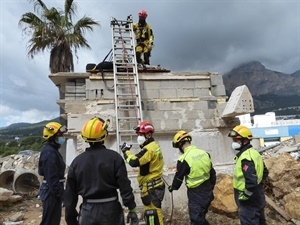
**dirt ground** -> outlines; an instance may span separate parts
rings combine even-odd
[[[9,206],[3,206],[5,205],[0,206],[0,225],[8,218],[14,215],[20,211],[24,216],[22,225],[39,225],[41,220],[42,210],[41,202],[38,198],[33,197],[25,199],[21,202],[13,204]],[[211,225],[238,225],[239,221],[236,215],[222,215],[209,211],[207,215],[207,218]],[[277,212],[268,206],[265,209],[268,225],[291,225],[295,223],[285,221]],[[166,225],[185,225],[189,224],[188,219],[188,215],[183,216],[176,213],[174,213],[172,217],[172,223],[166,223]],[[64,218],[64,209],[62,215],[61,225],[66,225]],[[166,219],[170,218],[170,215],[164,215],[168,218]]]

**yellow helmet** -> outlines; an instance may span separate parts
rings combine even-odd
[[[181,131],[178,131],[175,135],[173,139],[172,146],[173,144],[173,148],[179,148],[180,146],[180,144],[179,143],[183,141],[187,141],[191,142],[192,141],[192,137],[185,131],[183,130],[179,130]]]
[[[47,123],[44,127],[43,132],[43,138],[47,140],[55,135],[60,132],[60,133],[64,133],[68,131],[67,130],[66,126],[62,126],[60,123],[56,122],[51,122]]]
[[[250,140],[252,139],[252,134],[249,128],[246,127],[241,125],[239,125],[235,127],[229,132],[228,137],[234,138],[238,138],[240,139],[242,138]]]
[[[95,117],[96,118],[93,118],[88,121],[83,125],[81,133],[82,138],[87,142],[101,142],[105,140],[108,134],[107,128],[110,122],[110,120],[107,120],[106,123],[103,119]]]

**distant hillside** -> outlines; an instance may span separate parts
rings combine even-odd
[[[300,72],[299,70],[291,74],[287,74],[267,69],[258,61],[255,61],[243,64],[227,73],[223,77],[227,95],[229,96],[236,87],[241,85],[245,85],[249,88],[254,100],[255,112],[260,114],[272,111],[275,111],[276,115],[295,115],[300,114]]]
[[[56,119],[46,120],[36,123],[18,123],[12,124],[6,127],[0,129],[0,141],[10,141],[14,139],[15,137],[19,137],[21,140],[23,137],[34,136],[42,136],[42,134],[43,128],[45,124],[51,121],[54,121],[59,122],[59,118],[54,118]]]

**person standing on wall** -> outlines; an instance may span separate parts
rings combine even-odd
[[[133,24],[133,30],[135,34],[136,44],[136,55],[137,63],[139,64],[143,64],[150,65],[150,58],[154,40],[154,36],[153,31],[151,27],[146,21],[146,19],[148,15],[146,11],[144,10],[140,10],[138,14],[139,18],[139,22]],[[144,60],[143,61],[141,57],[142,55],[144,56]]]
[[[177,162],[177,171],[175,174],[172,184],[168,188],[169,191],[178,190],[182,184],[185,177],[185,183],[187,188],[188,204],[190,220],[190,225],[209,225],[210,223],[205,219],[209,207],[211,203],[214,198],[213,191],[216,181],[216,173],[211,161],[210,156],[206,151],[202,150],[191,144],[192,138],[186,131],[180,129],[175,135],[173,139],[173,148],[178,148],[182,154],[179,158]]]
[[[42,202],[43,207],[42,220],[40,225],[59,225],[61,220],[61,213],[63,200],[64,188],[64,174],[66,166],[62,156],[58,151],[61,146],[65,141],[64,133],[67,133],[67,128],[59,123],[55,122],[49,122],[44,126],[43,133],[43,138],[46,139],[46,143],[42,150],[40,154],[38,166],[38,174],[44,177],[40,187],[39,195]]]
[[[96,117],[89,120],[83,125],[81,133],[82,138],[90,145],[84,152],[76,157],[72,162],[69,168],[67,179],[65,194],[65,218],[68,225],[94,225],[98,224],[113,225],[125,225],[124,215],[122,207],[118,199],[118,188],[124,205],[130,209],[126,219],[131,221],[130,225],[138,225],[139,221],[136,212],[136,205],[133,192],[124,161],[122,157],[115,151],[106,148],[104,142],[108,134],[107,128],[109,124],[109,120],[105,121]],[[78,199],[78,195],[82,196],[83,202],[81,205],[79,215],[76,209]]]
[[[238,211],[241,225],[266,225],[266,221],[264,212],[264,208],[266,203],[265,200],[264,189],[263,184],[268,175],[268,171],[260,154],[257,150],[253,148],[250,142],[252,139],[252,134],[250,130],[244,126],[240,125],[235,127],[229,132],[228,137],[232,138],[232,147],[237,153],[235,159],[235,166],[233,178],[234,192],[235,201],[238,207]]]
[[[134,129],[138,135],[137,140],[138,144],[140,145],[141,151],[135,155],[130,152],[131,147],[124,143],[121,148],[125,159],[131,167],[139,167],[138,180],[139,186],[141,190],[141,198],[144,205],[146,225],[164,225],[164,220],[163,215],[161,207],[165,192],[165,185],[162,179],[163,168],[164,162],[162,152],[160,147],[153,137],[154,130],[154,126],[149,122],[143,121]]]

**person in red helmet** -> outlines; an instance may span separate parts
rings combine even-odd
[[[125,142],[122,146],[121,149],[128,164],[132,167],[139,167],[138,180],[139,186],[141,190],[141,198],[144,205],[145,217],[146,224],[153,225],[164,225],[163,216],[161,207],[165,192],[165,185],[162,179],[164,161],[161,149],[157,142],[153,139],[154,127],[150,122],[144,121],[140,122],[138,126],[134,128],[138,136],[137,139],[138,144],[140,145],[141,151],[135,155],[130,152],[132,146],[128,146]]]
[[[143,64],[150,65],[150,58],[153,45],[154,39],[153,31],[151,27],[146,21],[146,19],[148,15],[146,11],[144,10],[140,10],[138,14],[139,18],[139,22],[133,24],[133,30],[135,34],[136,42],[136,55],[137,63],[139,64]],[[142,59],[142,54],[144,59]]]

